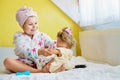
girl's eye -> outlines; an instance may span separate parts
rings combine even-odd
[[[34,23],[37,24],[37,23],[38,22]]]
[[[33,24],[28,24],[31,25]]]

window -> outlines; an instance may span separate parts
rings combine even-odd
[[[80,25],[80,27],[84,28],[89,26],[89,27],[93,26],[91,27],[95,26],[96,27],[101,27],[102,24],[102,27],[107,24],[107,26],[113,26],[115,27],[116,25],[120,27],[119,20],[120,22],[120,0],[52,0],[53,4],[54,3],[63,11],[73,20],[78,24]]]

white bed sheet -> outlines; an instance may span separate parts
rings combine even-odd
[[[86,61],[83,57],[74,57],[72,60],[73,63],[76,64],[84,64],[88,67],[84,68],[72,69],[72,70],[60,72],[58,73],[31,73],[30,76],[24,76],[26,75],[19,76],[14,75],[16,74],[0,74],[0,80],[120,80],[120,65],[116,66],[111,66],[107,64],[100,64]]]

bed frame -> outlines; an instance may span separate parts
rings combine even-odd
[[[116,28],[114,29],[110,29],[100,30],[96,30],[84,31],[79,33],[80,43],[82,54],[82,56],[89,60],[97,61],[99,62],[108,63],[112,65],[120,65],[120,28]]]

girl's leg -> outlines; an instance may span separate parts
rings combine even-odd
[[[31,73],[38,73],[43,72],[44,73],[49,72],[50,64],[54,61],[52,60],[49,62],[48,63],[42,70],[34,68],[23,63],[19,61],[13,60],[15,59],[7,58],[4,60],[4,64],[6,68],[7,69],[13,72],[21,72],[29,70]],[[63,64],[60,68],[55,71],[56,72],[60,72],[65,70],[65,68]]]
[[[4,64],[6,68],[7,69],[13,72],[20,72],[29,70],[31,73],[35,73],[42,72],[42,70],[34,68],[19,61],[13,60],[15,59],[7,58],[4,60]]]
[[[55,73],[65,71],[65,67],[64,64],[59,68],[53,73]]]

